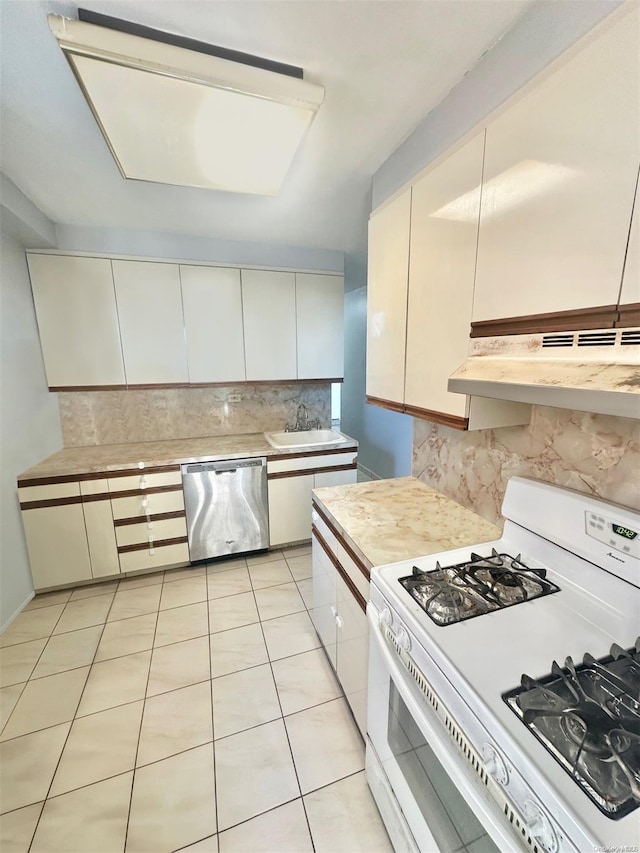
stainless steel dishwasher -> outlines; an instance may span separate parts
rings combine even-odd
[[[269,539],[266,457],[258,458],[181,465],[183,483],[190,558],[193,562],[235,553],[246,552],[268,548]]]

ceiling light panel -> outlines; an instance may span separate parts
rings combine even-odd
[[[299,79],[96,26],[49,15],[50,24],[75,73],[124,178],[265,195],[278,194],[298,148],[325,94],[322,87]]]

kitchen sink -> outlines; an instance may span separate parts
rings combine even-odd
[[[263,433],[266,439],[273,448],[288,448],[339,444],[348,440],[345,437],[331,429],[318,429],[314,430],[287,432],[287,431]]]

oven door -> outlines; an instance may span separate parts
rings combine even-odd
[[[382,769],[421,853],[453,853],[504,853],[523,849],[509,829],[499,808],[468,767],[439,719],[404,668],[384,637],[375,606],[369,603],[367,611],[370,627],[370,645],[368,715],[368,749],[373,748],[378,767]]]

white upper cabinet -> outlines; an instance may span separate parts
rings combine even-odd
[[[367,337],[366,394],[385,401],[402,402],[404,397],[405,352],[410,224],[411,189],[408,189],[390,203],[372,213],[369,223],[368,248]]]
[[[296,273],[297,357],[297,379],[342,378],[344,373],[344,281],[342,276]]]
[[[297,376],[296,351],[295,273],[258,270],[242,270],[242,295],[244,322],[246,373],[247,380],[295,380]]]
[[[462,417],[466,417],[467,397],[447,390],[448,377],[466,360],[472,307],[480,198],[478,189],[481,184],[484,142],[484,130],[416,183],[412,193],[405,396],[406,405]]]
[[[473,321],[613,305],[617,304],[640,154],[639,114],[640,102],[638,61],[640,10],[637,6],[604,28],[601,34],[531,88],[529,92],[488,125],[487,132]]]
[[[48,385],[54,387],[124,385],[125,378],[111,265],[110,259],[38,254],[27,256]]]
[[[188,357],[189,377],[191,383],[236,382],[245,380],[244,344],[240,269],[181,265],[180,272]]]
[[[185,383],[189,381],[179,270],[178,266],[173,264],[137,261],[113,260],[113,269],[127,384],[160,384]]]

